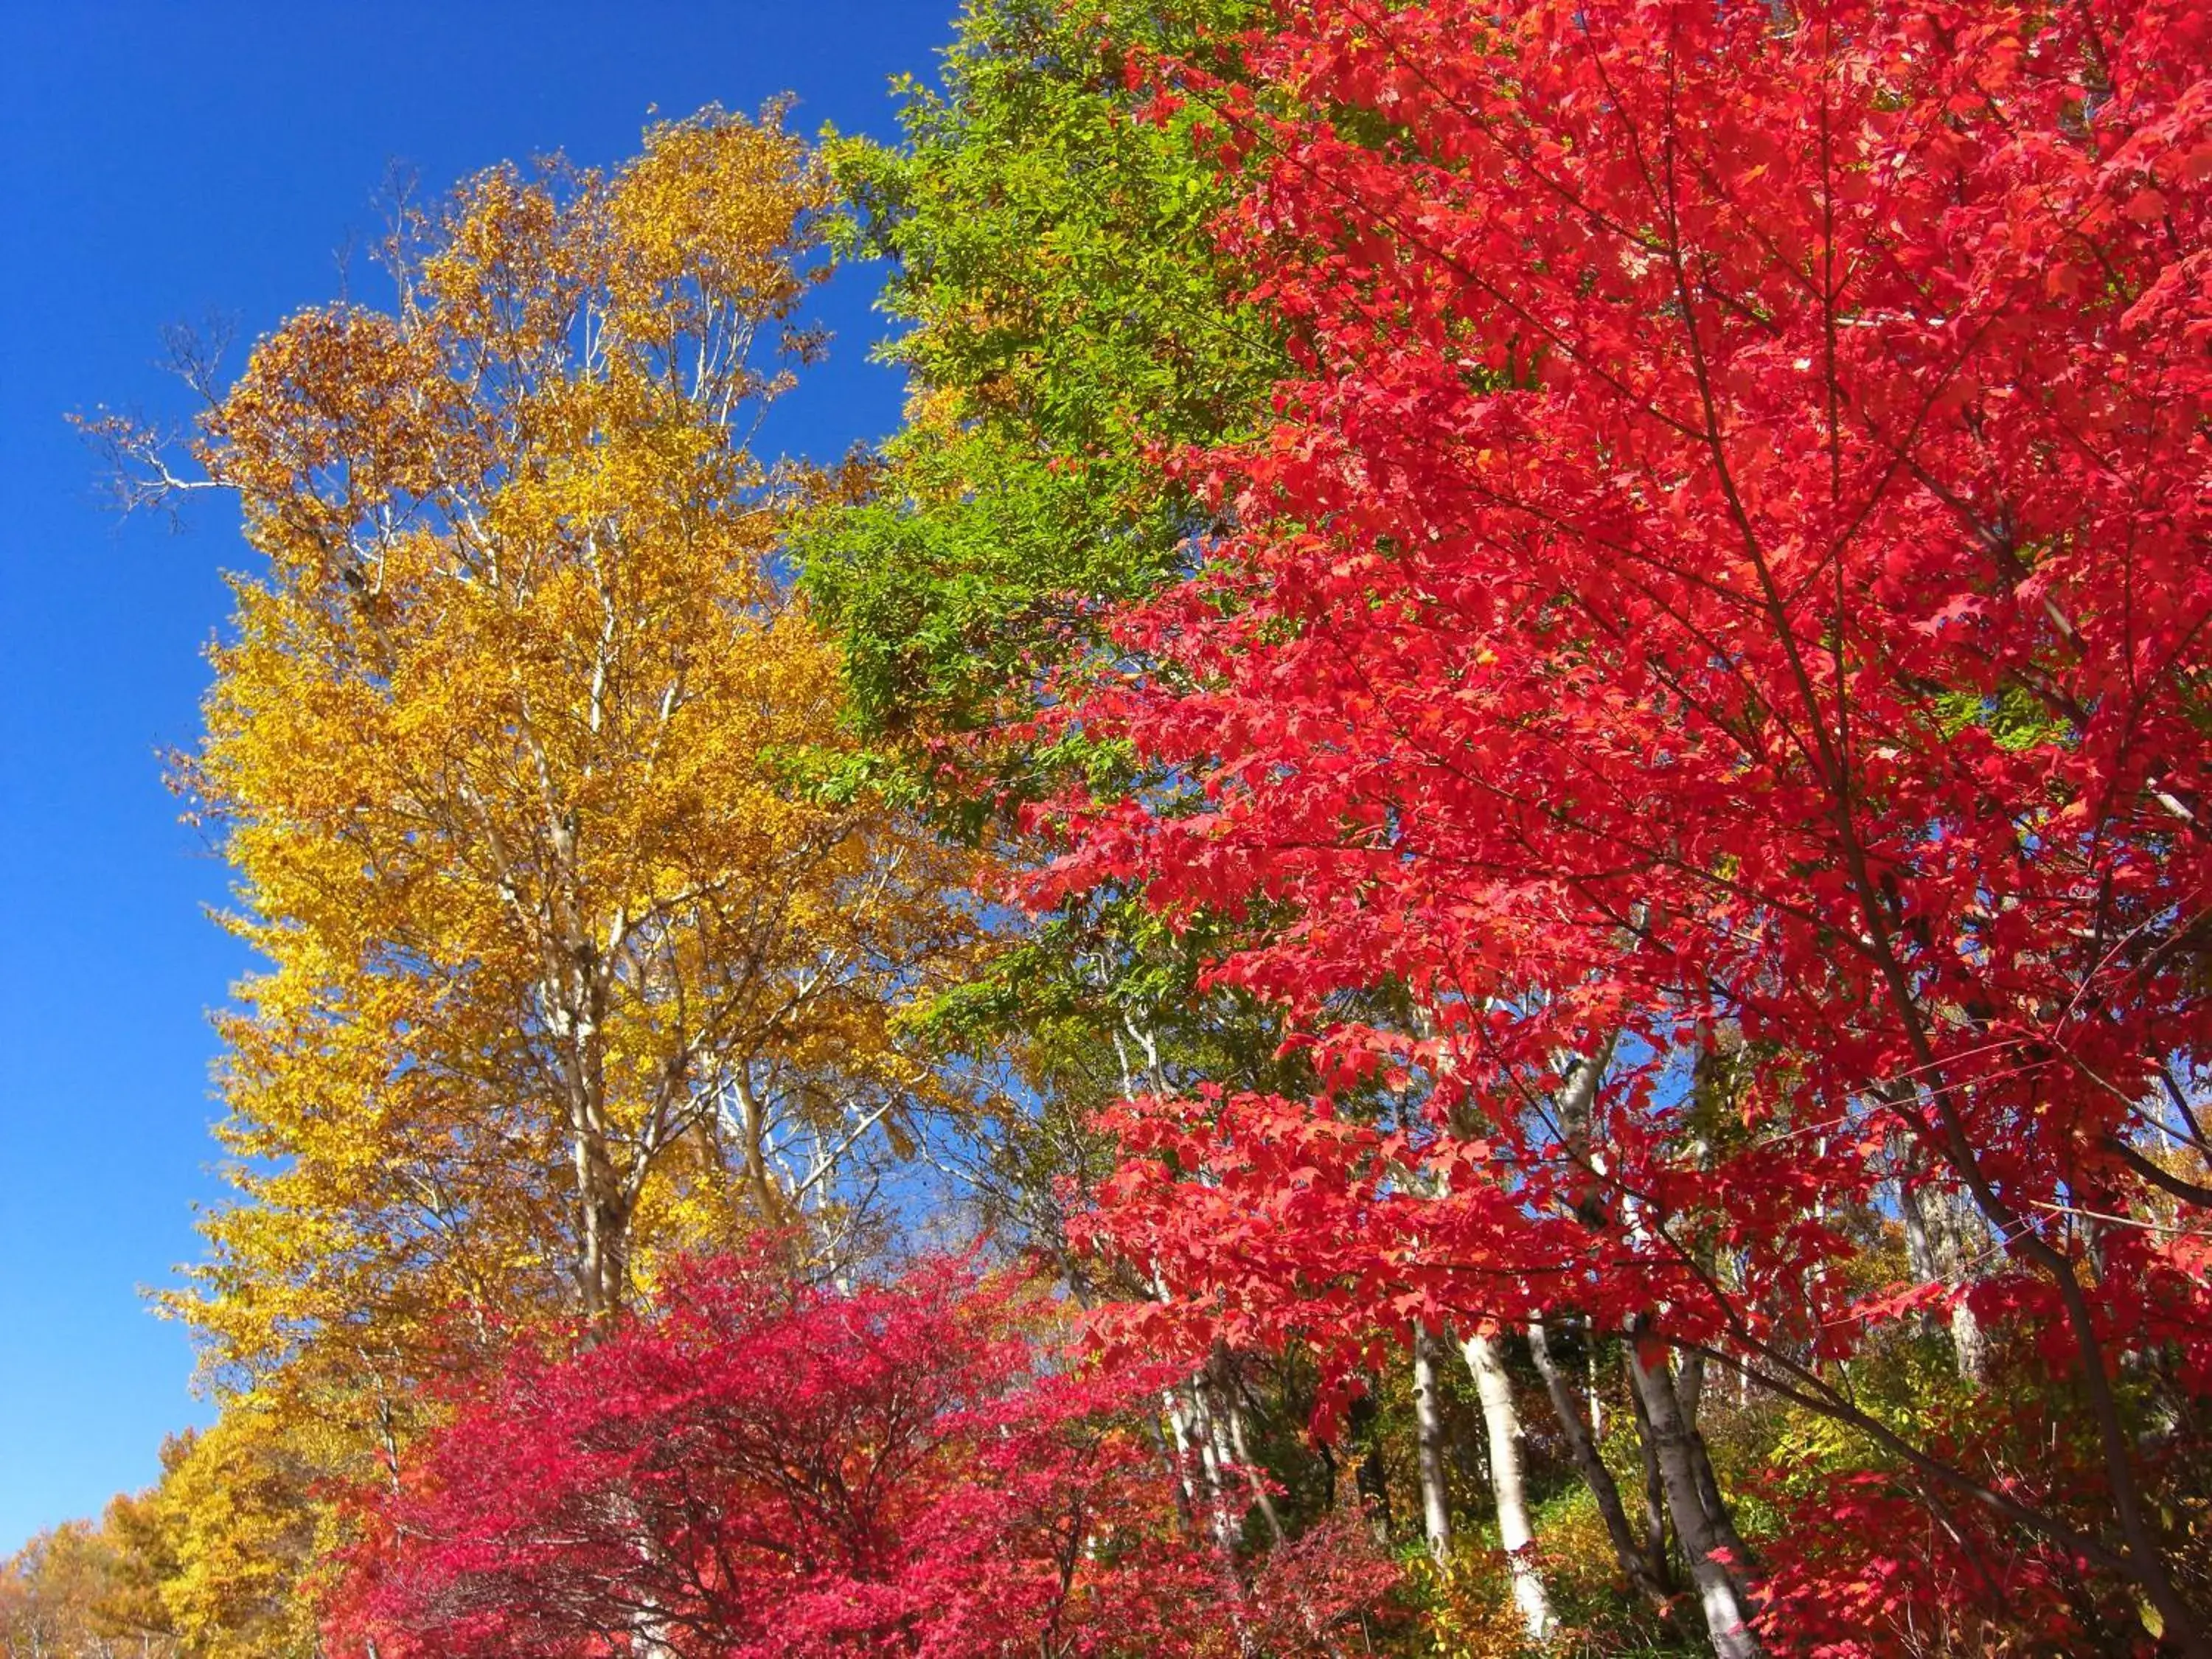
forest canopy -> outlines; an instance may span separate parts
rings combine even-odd
[[[259,341],[183,445],[103,422],[132,495],[229,491],[251,555],[179,787],[234,872],[234,928],[264,963],[220,1024],[231,1195],[182,1294],[220,1417],[166,1449],[159,1485],[40,1538],[0,1571],[0,1655],[210,1658],[1721,1655],[1721,1659],[2212,1654],[2212,15],[2191,4],[1623,0],[969,0],[935,84],[906,82],[891,143],[710,111],[653,127],[621,167],[499,166],[392,225],[382,297],[309,307]],[[885,444],[845,459],[757,454],[761,410],[818,357],[807,295],[841,264],[878,282],[908,413]]]

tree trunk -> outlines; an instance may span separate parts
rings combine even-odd
[[[1678,1401],[1686,1425],[1695,1430],[1698,1424],[1705,1370],[1705,1355],[1699,1352],[1683,1352],[1678,1355],[1675,1366],[1675,1384]]]
[[[1945,1191],[1923,1192],[1914,1188],[1909,1179],[1900,1176],[1897,1184],[1906,1237],[1908,1264],[1920,1283],[1945,1285],[1954,1295],[1948,1322],[1960,1380],[1978,1387],[1984,1381],[1987,1365],[1987,1341],[1978,1318],[1961,1294],[1972,1277],[1965,1224],[1957,1202]]]
[[[1496,1337],[1484,1333],[1466,1339],[1462,1349],[1476,1388],[1485,1422],[1492,1484],[1503,1547],[1507,1558],[1514,1598],[1533,1644],[1547,1645],[1558,1628],[1535,1558],[1535,1539],[1527,1510],[1522,1457],[1522,1427]]]
[[[1225,1402],[1223,1412],[1229,1431],[1230,1442],[1237,1461],[1244,1474],[1255,1503],[1267,1526],[1273,1542],[1281,1543],[1286,1534],[1267,1483],[1267,1477],[1250,1453],[1242,1407],[1232,1398]]]
[[[1668,1550],[1668,1527],[1663,1478],[1658,1458],[1656,1438],[1641,1394],[1631,1379],[1628,1395],[1636,1426],[1643,1478],[1644,1556],[1649,1575],[1671,1596],[1674,1586]]]
[[[1571,1460],[1599,1508],[1623,1578],[1656,1604],[1664,1604],[1669,1594],[1662,1578],[1655,1576],[1646,1558],[1640,1553],[1618,1485],[1601,1456],[1595,1429],[1584,1418],[1583,1402],[1571,1382],[1555,1363],[1542,1319],[1531,1320],[1528,1330],[1532,1354],[1565,1437]]]
[[[1224,1404],[1211,1381],[1202,1378],[1194,1388],[1199,1419],[1207,1446],[1206,1468],[1216,1492],[1225,1546],[1240,1548],[1245,1540],[1253,1495],[1264,1498],[1264,1490],[1256,1474],[1240,1455],[1229,1424]],[[1270,1503],[1265,1511],[1278,1539],[1282,1534]],[[1240,1503],[1236,1492],[1240,1486],[1246,1495]]]
[[[1940,1282],[1943,1273],[1921,1197],[1907,1178],[1901,1176],[1896,1182],[1900,1215],[1904,1229],[1908,1268],[1915,1280],[1925,1285]]]
[[[1648,1320],[1640,1317],[1630,1330],[1628,1362],[1632,1381],[1651,1431],[1651,1442],[1677,1536],[1681,1540],[1717,1659],[1763,1659],[1764,1648],[1748,1625],[1748,1602],[1739,1545],[1729,1544],[1735,1530],[1710,1514],[1697,1467],[1701,1453],[1693,1431],[1684,1420],[1663,1349],[1649,1345]]]
[[[1740,1580],[1747,1573],[1753,1558],[1735,1528],[1731,1514],[1720,1491],[1702,1431],[1686,1419],[1685,1426],[1693,1473],[1705,1516],[1723,1546],[1728,1549],[1737,1567]]]
[[[1215,1564],[1223,1596],[1237,1632],[1237,1648],[1240,1654],[1249,1650],[1249,1614],[1243,1578],[1237,1571],[1237,1556],[1242,1533],[1241,1514],[1231,1508],[1226,1488],[1224,1447],[1205,1398],[1202,1380],[1195,1379],[1187,1387],[1167,1390],[1170,1423],[1182,1450],[1181,1463],[1188,1472],[1194,1508],[1202,1507],[1208,1519]]]
[[[580,1226],[578,1267],[578,1293],[581,1310],[592,1328],[603,1328],[620,1314],[627,1297],[628,1207],[621,1199],[617,1180],[601,1135],[589,1111],[579,1110],[571,1128]]]
[[[629,1205],[612,1155],[602,1042],[605,1022],[602,993],[593,975],[590,943],[565,935],[556,947],[562,968],[539,986],[561,1052],[561,1083],[567,1099],[570,1146],[576,1184],[577,1291],[580,1308],[593,1332],[605,1331],[619,1315],[627,1302]]]
[[[1146,1414],[1141,1423],[1148,1440],[1152,1443],[1163,1471],[1170,1483],[1182,1535],[1188,1540],[1197,1536],[1197,1523],[1192,1504],[1188,1474],[1182,1462],[1179,1431],[1174,1428],[1171,1395],[1163,1392],[1163,1411],[1171,1424],[1168,1433],[1162,1432],[1159,1420]],[[1176,1434],[1176,1444],[1170,1445],[1169,1433]]]
[[[1413,1342],[1413,1390],[1416,1429],[1416,1468],[1422,1503],[1424,1530],[1430,1553],[1440,1565],[1448,1563],[1451,1547],[1451,1529],[1446,1482],[1444,1439],[1436,1364],[1436,1337],[1424,1325],[1415,1324]]]
[[[635,1603],[629,1618],[629,1654],[633,1659],[678,1659],[669,1641],[670,1624],[656,1580],[662,1580],[663,1555],[651,1529],[632,1498],[623,1497],[617,1500],[640,1567],[631,1590]]]
[[[1985,1379],[1987,1366],[1987,1341],[1977,1316],[1961,1293],[1953,1304],[1950,1316],[1950,1327],[1960,1379],[1978,1388]],[[1963,1280],[1958,1287],[1963,1292]]]
[[[1586,1357],[1587,1396],[1589,1404],[1590,1431],[1594,1444],[1602,1445],[1605,1432],[1603,1397],[1601,1384],[1599,1328],[1595,1321],[1585,1316],[1583,1322],[1587,1351]]]
[[[745,1174],[764,1226],[778,1226],[789,1219],[782,1194],[765,1160],[767,1124],[765,1109],[753,1088],[744,1066],[739,1066],[732,1088],[739,1105],[741,1130],[744,1139],[743,1159]]]
[[[1387,1465],[1375,1436],[1377,1409],[1371,1388],[1352,1397],[1346,1410],[1346,1425],[1350,1437],[1359,1444],[1359,1457],[1353,1471],[1353,1483],[1358,1499],[1366,1512],[1378,1542],[1388,1540],[1391,1513]]]
[[[1698,1421],[1706,1369],[1705,1354],[1684,1350],[1677,1354],[1673,1375],[1676,1400],[1690,1444],[1692,1465],[1705,1515],[1741,1567],[1747,1567],[1751,1555],[1737,1534],[1720,1490]]]
[[[1212,1431],[1195,1386],[1185,1395],[1181,1389],[1168,1391],[1170,1420],[1177,1441],[1193,1507],[1205,1515],[1217,1549],[1225,1556],[1233,1556],[1239,1530],[1225,1501]]]

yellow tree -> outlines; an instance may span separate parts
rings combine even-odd
[[[99,1526],[82,1521],[66,1522],[32,1539],[12,1558],[0,1560],[0,1659],[171,1659],[182,1650],[161,1593],[160,1576],[165,1565],[155,1515],[159,1493],[150,1492],[114,1498]]]
[[[106,1614],[114,1589],[117,1563],[114,1553],[100,1530],[83,1522],[71,1522],[31,1539],[12,1559],[0,1560],[0,1659],[121,1659],[125,1634]]]
[[[951,855],[880,805],[823,787],[842,748],[837,660],[778,579],[775,552],[787,512],[823,481],[763,468],[748,448],[760,411],[814,348],[794,326],[830,193],[801,144],[779,127],[713,112],[653,131],[639,159],[606,175],[552,166],[489,172],[440,208],[403,214],[386,252],[398,299],[388,313],[340,305],[300,314],[265,340],[202,420],[194,480],[234,490],[266,574],[238,578],[235,636],[216,650],[205,742],[181,776],[238,872],[240,931],[272,963],[243,987],[219,1074],[240,1200],[208,1219],[213,1254],[183,1309],[249,1376],[309,1365],[382,1401],[427,1365],[446,1310],[612,1317],[661,1246],[710,1242],[834,1200],[845,1161],[931,1101],[932,1079],[894,1041],[897,1007],[963,951],[972,928]],[[357,1413],[360,1444],[373,1446],[377,1406]]]
[[[162,1481],[143,1498],[142,1549],[154,1566],[154,1588],[163,1621],[188,1659],[315,1659],[319,1653],[314,1571],[319,1559],[339,1540],[343,1517],[325,1487],[331,1467],[328,1438],[307,1432],[289,1412],[249,1399],[232,1401],[212,1428],[165,1447]]]
[[[0,1566],[0,1659],[314,1659],[320,1650],[311,1577],[317,1559],[335,1541],[346,1516],[319,1483],[314,1443],[258,1403],[234,1402],[213,1428],[169,1438],[161,1448],[161,1477],[151,1489],[112,1499],[98,1525],[72,1522],[43,1534]]]

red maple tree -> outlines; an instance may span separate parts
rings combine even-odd
[[[659,1291],[661,1311],[562,1358],[519,1346],[497,1382],[411,1460],[400,1491],[373,1500],[331,1621],[340,1650],[387,1658],[582,1659],[619,1654],[729,1659],[880,1654],[916,1659],[1231,1655],[1252,1629],[1295,1631],[1269,1653],[1328,1655],[1395,1575],[1380,1559],[1352,1559],[1358,1537],[1325,1535],[1333,1575],[1308,1573],[1281,1593],[1193,1540],[1178,1519],[1172,1474],[1132,1409],[1159,1380],[1149,1371],[1079,1364],[1048,1339],[1054,1316],[1033,1291],[946,1260],[926,1263],[895,1283],[846,1291],[796,1283],[773,1255],[746,1264],[722,1258],[683,1265]]]
[[[2206,1653],[2204,1590],[2178,1565],[2186,1527],[2150,1492],[2172,1411],[2212,1391],[2203,1089],[2212,865],[2212,9],[2174,0],[1751,3],[1708,0],[1309,0],[1250,41],[1251,87],[1160,65],[1160,97],[1212,103],[1214,138],[1257,179],[1225,234],[1300,354],[1259,441],[1187,460],[1237,525],[1192,580],[1117,618],[1126,655],[1070,687],[1066,718],[1127,741],[1170,781],[1139,797],[1067,805],[1068,850],[1040,895],[1140,883],[1161,908],[1291,917],[1215,970],[1298,1012],[1332,1095],[1355,1079],[1419,1100],[1403,1123],[1349,1121],[1331,1099],[1136,1102],[1120,1121],[1136,1156],[1108,1195],[1099,1233],[1186,1294],[1183,1313],[1239,1340],[1425,1319],[1511,1322],[1565,1308],[1741,1369],[1764,1390],[1848,1423],[1914,1487],[2126,1590],[2177,1651]],[[1838,1366],[1882,1324],[1961,1306],[1963,1323],[2065,1389],[2087,1456],[2003,1472],[1859,1409]],[[1876,1228],[1942,1203],[1985,1256],[1870,1295],[1844,1266]],[[1684,1534],[1711,1611],[1753,1599],[1740,1548]],[[1401,987],[1407,1019],[1346,1018],[1342,994]]]

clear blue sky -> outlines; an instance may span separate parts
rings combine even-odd
[[[139,1293],[195,1252],[191,1206],[212,1196],[208,1010],[246,963],[202,915],[223,892],[223,872],[175,822],[155,751],[191,741],[205,671],[200,654],[227,610],[217,570],[244,556],[223,513],[203,510],[178,537],[155,522],[119,523],[94,500],[94,466],[61,416],[101,402],[157,414],[182,402],[154,366],[163,324],[228,312],[248,340],[295,307],[333,296],[337,248],[375,223],[370,197],[395,157],[439,186],[497,161],[560,148],[583,162],[611,162],[631,150],[651,106],[676,116],[711,100],[746,111],[786,89],[799,96],[799,125],[890,133],[889,76],[933,70],[956,0],[447,0],[443,3],[21,0],[0,30],[0,1549],[153,1478],[161,1435],[200,1419],[185,1336],[146,1313]],[[773,437],[784,450],[828,456],[892,425],[899,390],[891,374],[861,361],[876,330],[866,273],[848,273],[823,301],[839,349],[781,412]]]

